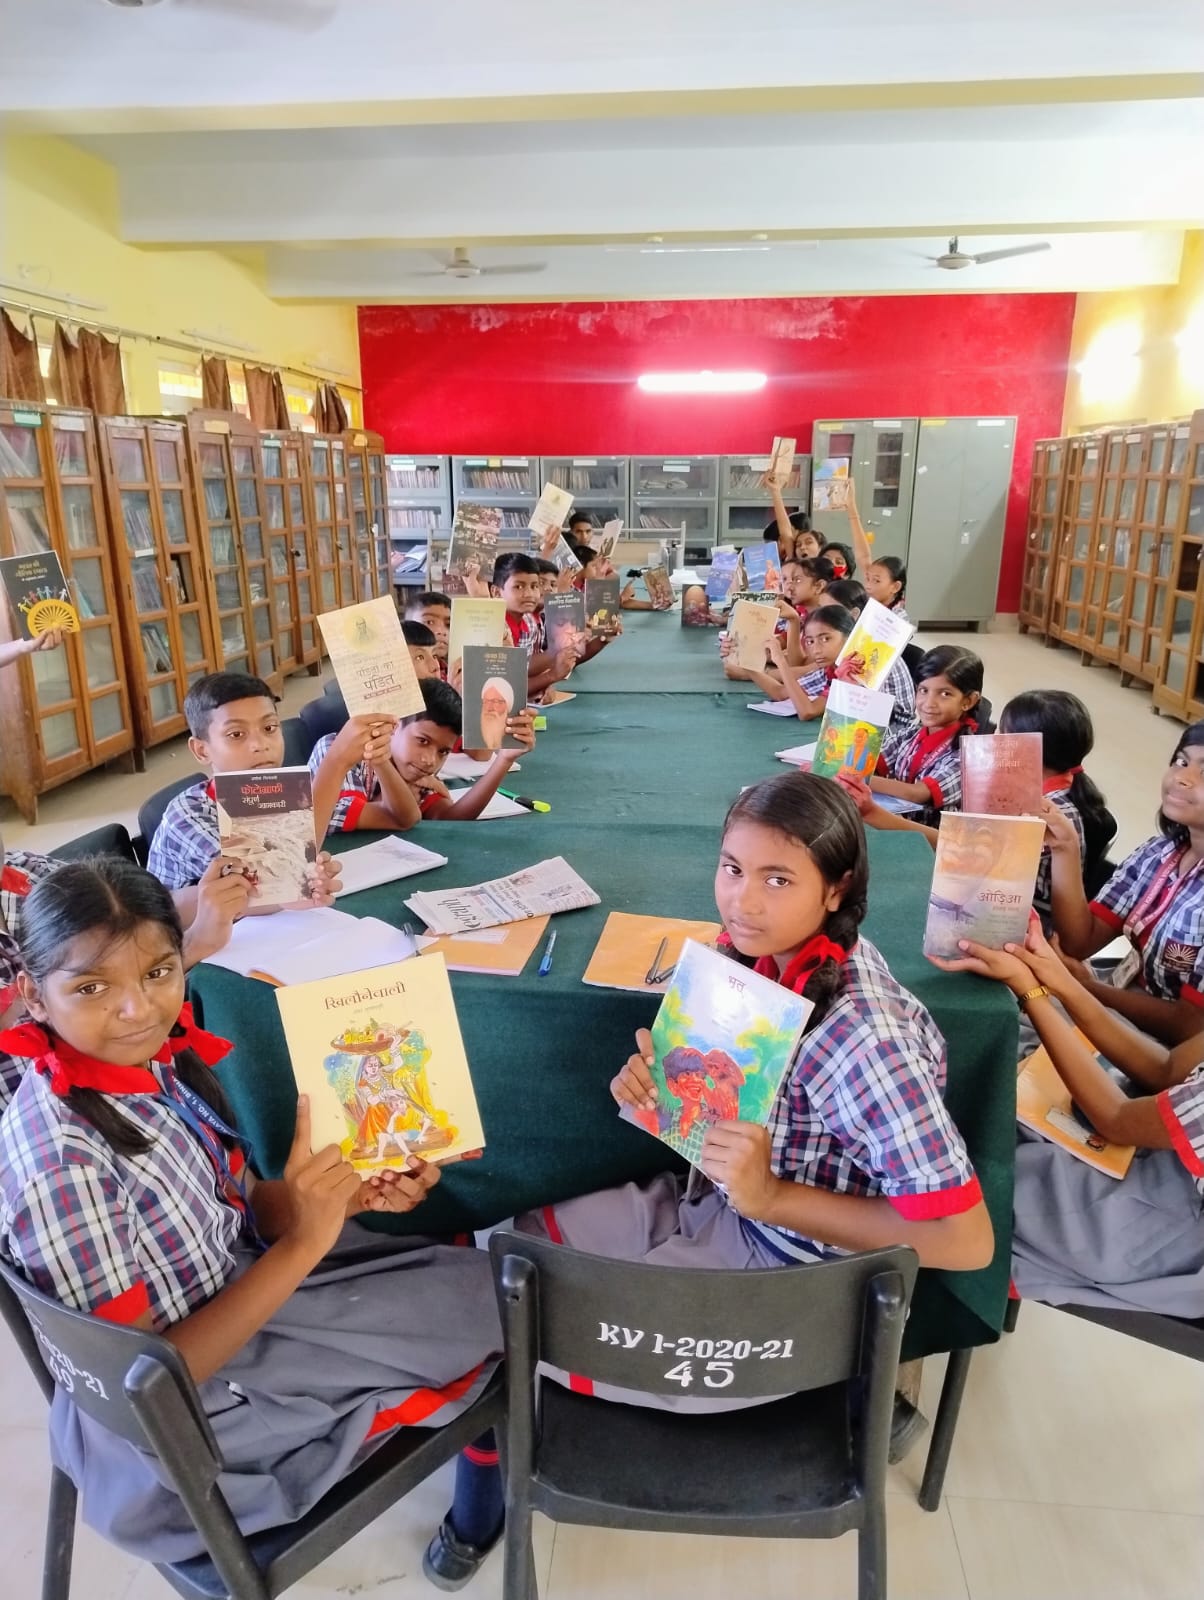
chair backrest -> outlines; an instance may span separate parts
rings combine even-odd
[[[875,1326],[896,1318],[898,1335],[915,1280],[919,1258],[906,1246],[863,1253],[818,1264],[759,1271],[670,1268],[610,1260],[516,1233],[493,1234],[490,1249],[503,1323],[511,1386],[533,1378],[536,1362],[543,1360],[586,1379],[659,1395],[720,1395],[727,1399],[766,1397],[824,1387],[868,1370],[868,1351],[877,1344]]]
[[[300,708],[299,718],[312,741],[311,748],[322,738],[329,734],[336,733],[344,726],[348,719],[346,704],[341,694],[323,694]]]
[[[901,655],[905,665],[914,682],[919,664],[926,652],[922,646],[913,642],[904,646]]]
[[[139,830],[146,843],[148,850],[169,803],[176,795],[200,781],[203,775],[198,771],[173,781],[147,799],[139,809],[138,818]]]
[[[342,691],[337,678],[332,676],[323,686],[323,692],[326,696],[342,698]]]
[[[307,764],[316,740],[312,737],[300,716],[284,719],[281,724],[284,746],[283,764],[287,766],[299,766]]]
[[[49,853],[56,859],[64,861],[82,859],[98,855],[115,855],[131,861],[136,861],[137,857],[132,840],[125,826],[119,823],[110,823],[60,845]]]

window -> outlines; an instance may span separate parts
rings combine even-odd
[[[314,391],[287,385],[285,391],[286,403],[292,426],[304,432],[316,432],[316,425],[312,413],[314,398]]]
[[[183,415],[201,403],[202,387],[200,364],[198,360],[194,362],[160,362],[158,369],[158,384],[161,408],[165,415]]]

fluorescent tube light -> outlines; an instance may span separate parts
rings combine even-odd
[[[647,393],[739,393],[752,392],[763,388],[768,380],[765,373],[750,371],[719,371],[703,370],[696,372],[656,372],[641,374],[637,380],[638,388]]]

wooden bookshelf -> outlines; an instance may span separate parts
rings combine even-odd
[[[1044,636],[1047,631],[1057,565],[1069,439],[1057,438],[1035,442],[1030,491],[1028,527],[1019,609],[1019,625],[1022,632],[1032,631]]]
[[[316,557],[312,521],[312,500],[306,480],[305,434],[298,431],[266,431],[260,435],[260,456],[263,484],[263,501],[271,606],[279,667],[284,676],[305,667],[315,676],[320,669],[321,641],[315,620],[317,612],[315,589]]]
[[[357,598],[364,601],[391,591],[390,551],[384,443],[380,434],[351,429],[343,434],[350,501]]]
[[[1168,492],[1173,482],[1179,493],[1172,495],[1177,515],[1170,546],[1165,615],[1161,636],[1159,663],[1153,686],[1154,707],[1191,722],[1204,717],[1204,467],[1204,410],[1194,413],[1184,443],[1181,475],[1169,475]]]
[[[1142,476],[1136,494],[1136,522],[1133,530],[1131,574],[1124,606],[1119,663],[1123,682],[1138,681],[1154,684],[1161,658],[1172,574],[1174,537],[1183,496],[1188,462],[1189,424],[1162,424],[1148,429]]]
[[[39,795],[120,756],[133,765],[134,732],[117,616],[118,605],[106,522],[95,424],[90,412],[0,400],[0,556],[54,550],[59,556],[80,620],[80,632],[67,635],[60,648],[22,656],[0,674],[0,784],[29,824],[36,822]],[[0,640],[21,636],[6,599],[0,596]]]
[[[187,435],[183,424],[135,417],[97,418],[101,462],[119,593],[121,628],[138,747],[147,748],[185,731],[184,698],[191,683],[214,668],[209,598],[189,472]]]
[[[346,449],[342,435],[306,434],[305,449],[312,494],[315,561],[319,613],[355,603],[358,598],[352,539]]]
[[[1047,626],[1048,636],[1056,640],[1080,642],[1087,592],[1087,565],[1092,556],[1096,535],[1103,448],[1101,436],[1086,435],[1068,440],[1066,450],[1065,488],[1061,499],[1051,587],[1052,597]]]

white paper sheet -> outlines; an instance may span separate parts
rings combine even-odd
[[[327,906],[304,911],[286,911],[267,916],[248,916],[235,924],[229,942],[222,950],[207,958],[207,962],[247,976],[260,971],[283,985],[321,979],[405,959],[415,953],[414,938],[376,918],[357,918]]]
[[[765,701],[749,704],[747,709],[778,717],[796,717],[797,713],[792,702],[788,699],[783,701]]]
[[[337,892],[338,898],[446,865],[448,858],[398,836],[390,836],[343,853],[337,857],[342,869],[341,885]]]

